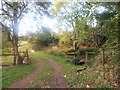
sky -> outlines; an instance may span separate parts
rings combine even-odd
[[[51,18],[53,19],[47,17],[45,14],[41,19],[41,17],[38,13],[37,15],[33,12],[31,13],[27,13],[22,19],[20,23],[19,30],[19,35],[24,35],[28,33],[26,32],[34,32],[40,29],[42,27],[40,26],[45,26],[49,27],[52,31],[58,33],[59,31],[57,27],[60,22],[60,21],[55,18]],[[106,9],[104,7],[100,6],[101,7],[97,8],[97,11],[100,13],[104,12]],[[95,27],[97,24],[97,20],[94,19],[93,22],[94,24],[91,26]]]
[[[56,26],[57,22],[57,19],[53,18],[55,19],[52,19],[48,18],[45,14],[42,18],[42,20],[40,15],[37,15],[33,13],[29,13],[27,14],[23,17],[23,18],[20,23],[19,30],[19,35],[22,35],[27,34],[28,31],[32,32],[30,31],[34,32],[42,28],[40,27],[43,26],[47,26],[48,27],[55,32],[58,33],[58,30],[56,29],[57,27],[56,28],[57,24]],[[33,18],[36,17],[35,19]]]
[[[0,10],[1,8],[1,3],[2,5],[1,0],[0,1]]]

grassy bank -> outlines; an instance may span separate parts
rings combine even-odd
[[[34,65],[16,65],[18,66],[6,67],[2,68],[2,88],[5,88],[9,86],[14,83],[14,82],[19,80],[30,73],[35,69]]]
[[[88,62],[90,66],[87,67],[87,69],[85,69],[85,70],[82,69],[86,68],[86,67],[87,63],[83,65],[76,65],[69,63],[67,63],[65,58],[59,57],[60,56],[47,55],[47,57],[53,58],[56,62],[60,63],[64,72],[64,76],[67,82],[67,87],[74,88],[74,87],[77,88],[87,88],[85,87],[92,88],[117,88],[118,86],[118,80],[117,82],[118,76],[118,64],[114,62],[116,58],[115,58],[112,60],[106,63],[105,63],[104,67],[100,61],[101,56],[97,56],[95,59],[94,57],[87,61],[90,61],[90,63]],[[77,70],[82,70],[83,70],[84,71],[81,71],[77,72]]]

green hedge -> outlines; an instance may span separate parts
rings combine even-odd
[[[57,52],[54,50],[49,50],[45,51],[45,53],[56,56],[59,56],[64,57],[65,53],[63,52]]]

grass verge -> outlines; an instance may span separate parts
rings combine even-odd
[[[14,82],[19,80],[30,73],[35,69],[35,66],[33,65],[16,65],[18,66],[7,67],[3,67],[2,70],[2,88],[5,88],[9,86],[14,83]]]

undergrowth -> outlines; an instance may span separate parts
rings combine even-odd
[[[48,55],[48,57],[52,58],[59,63],[60,63],[64,72],[64,76],[68,83],[67,82],[67,87],[74,88],[74,87],[77,88],[86,88],[84,87],[93,88],[117,88],[118,86],[118,62],[117,64],[118,59],[117,56],[114,56],[115,52],[113,52],[111,57],[113,58],[109,61],[108,62],[108,58],[105,57],[105,61],[106,61],[104,65],[103,64],[101,60],[101,53],[97,53],[99,54],[90,58],[88,58],[88,61],[83,65],[76,65],[69,63],[71,60],[71,59],[66,62],[66,58],[64,58],[57,56]],[[109,51],[104,52],[110,54],[110,49]],[[79,60],[80,59],[76,60],[78,62]],[[83,69],[86,68],[88,69]]]

